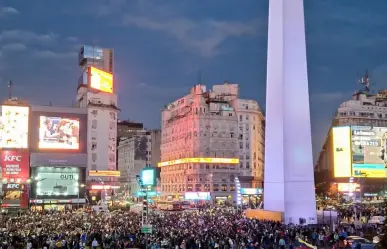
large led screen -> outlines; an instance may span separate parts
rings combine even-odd
[[[38,167],[36,173],[34,181],[36,185],[36,192],[37,196],[74,196],[78,195],[79,187],[79,174],[80,176],[79,168],[73,167],[60,168],[58,167]]]
[[[79,150],[79,135],[80,124],[79,119],[73,118],[50,117],[46,116],[40,116],[39,135],[39,149],[60,149]]]
[[[28,148],[29,109],[29,107],[17,106],[2,106],[2,112],[0,126],[0,148]]]
[[[89,83],[90,87],[99,90],[103,92],[112,93],[113,93],[113,75],[102,70],[98,69],[94,67],[89,67]]]
[[[334,177],[350,177],[352,172],[351,171],[351,138],[350,127],[332,127],[333,147],[334,171]]]
[[[387,145],[387,127],[356,126],[352,126],[352,173],[354,177],[382,178],[386,177],[387,151],[386,153]]]

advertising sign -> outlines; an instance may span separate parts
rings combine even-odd
[[[28,148],[29,109],[29,107],[19,106],[8,106],[2,105],[2,112],[0,126],[0,148]]]
[[[25,180],[29,178],[29,153],[26,151],[3,150],[1,153],[1,158],[2,176],[3,180],[16,179],[14,180],[18,179]]]
[[[8,183],[3,185],[3,190],[22,190],[24,187],[24,185],[19,183]]]
[[[60,149],[79,150],[79,134],[80,124],[79,119],[74,118],[72,119],[67,118],[55,117],[40,116],[39,137],[39,149]]]
[[[211,198],[210,193],[208,192],[186,192],[185,195],[185,200],[210,200]]]
[[[102,70],[98,69],[94,67],[89,67],[89,85],[90,87],[100,91],[109,93],[113,93],[113,75]]]
[[[263,189],[261,188],[241,188],[241,194],[244,195],[259,195],[263,194]]]
[[[156,176],[155,169],[153,168],[144,168],[141,172],[141,178],[143,185],[148,186],[155,186],[156,184]]]
[[[386,177],[386,171],[385,169],[387,161],[387,127],[356,126],[352,126],[352,175],[355,177],[382,178]]]
[[[78,195],[79,187],[79,168],[73,167],[62,168],[46,167],[40,167],[36,169],[35,183],[36,185],[36,196],[73,196]]]
[[[333,148],[334,170],[334,177],[349,177],[352,175],[351,168],[351,138],[350,127],[332,127],[333,144]]]
[[[52,166],[56,167],[59,166],[71,166],[86,167],[87,165],[87,154],[78,154],[58,153],[32,153],[30,159],[31,163],[31,167]]]
[[[360,185],[357,183],[338,183],[338,191],[341,192],[360,192]]]

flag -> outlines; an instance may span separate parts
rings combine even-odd
[[[298,239],[298,243],[299,245],[295,248],[302,249],[317,249],[317,247],[310,244],[300,239]]]
[[[11,88],[12,86],[12,81],[9,81],[8,86],[8,88]]]

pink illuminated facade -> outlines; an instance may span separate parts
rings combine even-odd
[[[314,183],[310,116],[306,51],[304,13],[303,0],[270,0],[269,7],[268,49],[267,68],[266,119],[265,161],[264,204],[265,210],[284,212],[284,222],[299,224],[302,220],[308,224],[316,223],[316,205]]]

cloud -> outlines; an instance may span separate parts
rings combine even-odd
[[[75,58],[79,55],[77,53],[73,52],[56,52],[49,50],[36,50],[32,52],[32,56],[37,59],[70,59]]]
[[[11,43],[7,44],[1,47],[1,51],[2,50],[6,52],[13,51],[11,52],[20,51],[25,51],[27,49],[26,45],[25,45],[21,43]]]
[[[198,22],[195,22],[189,19],[181,17],[168,19],[159,19],[151,17],[145,17],[129,15],[123,16],[123,23],[126,25],[133,25],[145,29],[163,32],[180,42],[186,49],[193,49],[195,53],[199,52],[202,57],[211,57],[220,53],[219,47],[223,42],[229,38],[247,35],[254,35],[258,33],[259,22],[258,20],[254,20],[248,23],[211,20],[207,20]]]
[[[79,40],[77,37],[69,36],[71,37],[67,37],[66,40],[66,41],[75,43],[76,42],[80,41]]]
[[[6,6],[8,7],[0,7],[0,17],[2,17],[10,15],[14,15],[19,14],[19,11],[16,9],[12,7]]]
[[[178,2],[171,7],[171,5],[164,5],[159,1],[132,0],[134,1],[115,0],[103,1],[96,5],[93,10],[93,14],[127,27],[135,27],[152,31],[163,33],[179,43],[185,49],[203,57],[212,57],[221,53],[220,46],[227,40],[234,37],[251,36],[258,34],[263,22],[257,19],[246,22],[238,21],[226,21],[211,19],[197,21],[189,18],[180,12],[185,8],[184,2]]]
[[[1,34],[2,39],[8,41],[6,40],[13,41],[34,42],[52,42],[56,40],[59,36],[56,34],[52,33],[42,34],[38,34],[34,32],[22,30],[9,30],[7,31],[3,31]]]

